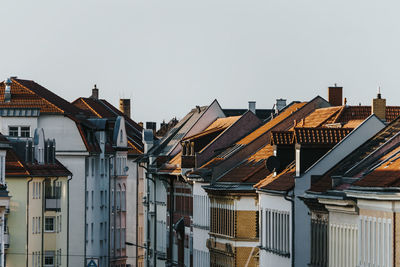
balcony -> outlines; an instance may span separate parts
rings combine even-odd
[[[59,198],[46,198],[45,201],[45,209],[49,211],[61,211],[61,199]]]

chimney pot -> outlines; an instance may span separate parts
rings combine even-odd
[[[92,95],[89,97],[95,99],[99,99],[99,89],[98,89],[96,84],[94,84],[94,88],[92,90]]]
[[[120,111],[125,115],[130,118],[131,116],[131,104],[130,99],[120,99],[119,104],[120,104],[119,107]]]
[[[342,106],[342,99],[343,91],[343,87],[338,87],[335,83],[335,86],[333,87],[329,87],[328,90],[328,99],[329,103],[333,106]]]
[[[386,99],[383,99],[381,96],[380,87],[379,89],[377,97],[378,98],[373,99],[372,104],[372,114],[374,114],[383,121],[386,121]]]
[[[256,114],[256,101],[249,101],[248,103],[249,107],[248,109],[255,114]]]

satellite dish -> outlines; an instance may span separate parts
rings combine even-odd
[[[267,159],[266,164],[266,166],[269,171],[272,172],[277,171],[280,166],[280,164],[279,159],[275,156],[271,156]]]

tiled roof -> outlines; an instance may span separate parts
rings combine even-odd
[[[272,131],[271,134],[271,144],[274,145],[286,145],[293,144],[294,140],[294,132],[292,131]]]
[[[125,120],[125,127],[127,132],[129,149],[128,152],[130,154],[143,154],[144,147],[141,134],[143,129],[135,122],[113,106],[110,103],[103,99],[84,98],[82,97],[75,100],[73,104],[79,108],[91,113],[91,115],[100,118],[115,118],[118,116],[123,116]]]
[[[241,116],[233,116],[235,117],[218,118],[209,126],[203,131],[197,134],[183,138],[182,141],[188,140],[192,140],[197,138],[205,136],[209,134],[224,130],[236,122],[240,117]]]
[[[242,139],[237,142],[238,145],[246,145],[250,143],[270,129],[281,122],[288,117],[294,112],[304,106],[308,102],[302,102],[300,103],[295,103],[287,108],[278,115],[273,119],[257,129]]]
[[[330,119],[335,117],[341,110],[344,107],[340,106],[337,106],[339,107],[330,107],[317,109],[308,116],[301,121],[296,125],[299,127],[320,127]]]
[[[273,155],[273,147],[268,144],[259,150],[248,158],[243,162],[234,168],[218,179],[218,182],[235,182],[239,183],[243,182],[252,183],[256,183],[268,175],[270,172],[266,167],[265,162],[267,158]]]
[[[348,134],[353,130],[349,128],[301,128],[295,128],[294,131],[273,131],[271,134],[271,144],[276,145],[290,145],[295,143],[311,145],[315,144],[322,145],[333,145],[339,142]]]
[[[374,152],[379,151],[379,148],[389,140],[400,132],[400,117],[393,121],[369,140],[359,147],[320,177],[319,179],[312,183],[310,191],[315,192],[323,192],[332,188],[332,183],[331,176],[362,177],[364,172],[368,172],[368,169],[377,164],[376,161],[384,161],[390,151],[382,151],[382,158],[370,157]],[[373,176],[367,179],[368,183]],[[360,180],[360,185],[362,185]]]
[[[276,176],[272,173],[258,183],[254,186],[255,188],[263,190],[280,191],[287,191],[291,190],[294,186],[295,164],[295,162],[293,162],[284,170]]]
[[[301,144],[308,144],[310,145],[315,144],[334,145],[339,142],[350,133],[353,129],[345,128],[295,128],[295,139],[296,143]]]
[[[16,79],[12,79],[11,90],[11,98],[10,102],[4,102],[5,85],[4,81],[0,83],[0,107],[13,108],[40,108],[40,113],[49,113],[70,114],[74,114],[83,113],[83,111],[71,104],[67,101],[40,85],[33,81],[29,80]]]
[[[56,160],[54,164],[38,164],[26,163],[19,158],[13,149],[8,149],[6,155],[6,177],[17,176],[32,176],[53,177],[70,176],[71,172],[65,167],[57,160]]]

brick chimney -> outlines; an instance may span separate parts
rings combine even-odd
[[[377,98],[374,98],[372,102],[372,114],[374,114],[379,118],[384,121],[386,121],[386,99],[384,99],[381,97],[380,86],[378,90]]]
[[[329,87],[328,90],[328,99],[329,103],[333,106],[342,106],[342,103],[343,87],[338,87],[335,83],[334,87]]]
[[[92,96],[91,94],[90,98],[97,99],[99,98],[99,90],[96,85],[95,83],[93,90],[92,88]]]
[[[119,104],[119,108],[121,112],[130,118],[131,116],[130,117],[131,106],[130,99],[120,99]]]

